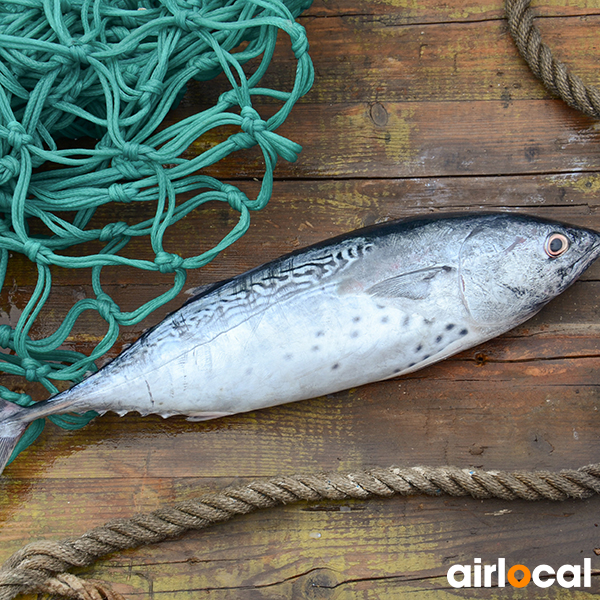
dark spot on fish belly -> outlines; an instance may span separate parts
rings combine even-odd
[[[354,318],[352,319],[354,323],[360,322],[361,318],[360,316],[354,316],[356,317],[352,317]]]
[[[320,350],[320,346],[319,345],[316,345],[312,346],[311,350],[314,351],[318,351]]]
[[[403,326],[406,327],[410,322],[410,318],[407,314],[404,319],[403,322]]]
[[[324,331],[319,331],[316,333],[316,337],[323,337],[325,335]]]
[[[155,403],[151,389],[149,384],[148,381],[145,381],[147,389],[147,390],[152,407],[154,407]]]
[[[394,369],[393,373],[396,374],[401,372],[402,370],[401,368],[397,368],[395,369]]]
[[[446,325],[446,329],[447,331],[451,331],[455,326],[455,324],[451,323]]]
[[[357,338],[359,336],[359,332],[357,331],[353,331],[351,334],[351,338]]]
[[[389,322],[389,317],[387,316],[385,316],[381,318],[381,323],[383,323],[384,324]]]
[[[468,330],[465,328],[463,328],[459,333],[460,336],[464,336],[468,334]]]
[[[290,353],[286,353],[284,356],[284,359],[287,360],[291,360],[293,357],[294,356]]]
[[[411,368],[417,364],[414,362],[413,362],[409,364],[408,367],[409,368]]]
[[[339,368],[339,364],[337,363],[336,363],[332,366],[332,370],[337,370]]]
[[[436,338],[436,343],[440,343],[442,341],[443,337],[442,335],[438,335]]]
[[[422,360],[424,361],[428,359],[429,357],[430,359],[430,355],[428,354],[429,355],[425,355]]]
[[[415,351],[417,353],[421,351],[422,349],[422,344],[419,344]]]

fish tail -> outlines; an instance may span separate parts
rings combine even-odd
[[[26,410],[13,403],[0,399],[0,475],[10,459],[14,449],[30,422],[22,417]]]

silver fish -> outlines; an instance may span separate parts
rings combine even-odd
[[[4,466],[26,425],[35,419],[58,413],[88,411],[170,415],[183,414],[194,420],[210,419],[314,397],[410,373],[505,332],[537,313],[549,301],[568,287],[600,254],[600,233],[533,217],[510,214],[469,214],[388,222],[339,237],[293,253],[231,279],[208,287],[148,332],[106,366],[73,388],[26,409],[0,400],[0,468]]]

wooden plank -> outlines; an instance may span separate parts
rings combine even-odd
[[[165,598],[228,598],[237,593],[249,598],[361,598],[395,598],[408,596],[441,598],[455,597],[445,579],[446,566],[463,561],[472,564],[472,546],[484,562],[496,562],[498,547],[507,549],[505,557],[508,564],[536,564],[541,560],[556,567],[573,559],[560,544],[551,552],[541,547],[532,554],[522,540],[527,538],[533,546],[542,545],[549,537],[564,538],[564,529],[568,524],[570,540],[578,540],[580,546],[590,550],[596,542],[587,522],[595,520],[592,503],[580,503],[580,519],[551,503],[537,503],[537,517],[531,518],[526,503],[517,501],[507,515],[504,503],[468,501],[457,499],[393,499],[388,501],[375,501],[367,505],[350,502],[322,504],[319,510],[278,509],[272,514],[253,515],[202,534],[193,534],[178,542],[161,545],[160,551],[149,549],[112,560],[96,574],[121,584],[118,589],[133,597],[142,594]],[[255,541],[255,530],[261,530],[271,544],[267,555]],[[471,590],[472,597],[491,598],[500,591],[496,590]],[[535,589],[528,589],[523,596],[508,588],[504,597],[537,597]],[[593,589],[582,591],[578,598],[590,598],[599,589],[595,580]],[[434,557],[440,550],[446,555],[442,566]],[[520,529],[524,535],[515,542],[512,533]],[[356,531],[367,532],[359,538]],[[441,512],[445,518],[437,520]]]
[[[520,60],[501,20],[502,6],[496,2],[371,2],[318,0],[302,20],[307,27],[318,78],[313,91],[302,101],[280,132],[306,146],[299,162],[279,165],[272,204],[254,217],[249,234],[204,269],[190,274],[189,287],[228,277],[297,248],[355,228],[396,217],[453,210],[499,209],[533,213],[600,229],[598,127],[550,98]],[[379,465],[454,465],[495,469],[563,469],[596,461],[600,448],[598,402],[600,265],[593,265],[584,278],[530,322],[508,334],[413,375],[304,402],[205,423],[107,415],[75,433],[48,426],[40,438],[0,478],[0,562],[28,541],[76,535],[115,516],[125,516],[250,479],[301,472],[354,470]],[[489,563],[504,555],[509,563],[562,565],[591,557],[597,571],[597,499],[559,504],[419,497],[362,502],[327,502],[287,507],[249,516],[173,542],[115,556],[84,574],[113,581],[130,597],[191,598],[306,598],[355,599],[540,597],[540,589],[451,590],[444,576],[449,565],[479,558]],[[567,3],[546,2],[535,10],[560,17],[538,19],[545,37],[584,77],[596,78],[598,5],[580,0]],[[167,235],[165,248],[189,256],[214,244],[237,220],[228,207],[212,205],[193,214]],[[122,307],[128,309],[166,289],[171,277],[106,268],[102,282]],[[52,332],[74,300],[90,293],[89,272],[54,269],[56,289],[35,334]],[[11,257],[7,287],[0,296],[1,322],[15,323],[35,280],[35,270],[25,257]],[[262,166],[257,151],[247,151],[209,171],[255,195]],[[170,120],[194,113],[227,87],[218,82],[192,85],[188,98]],[[89,312],[68,341],[68,347],[88,351],[103,331],[103,323]],[[132,222],[148,218],[154,207],[132,204],[100,209],[94,227],[116,219]],[[288,86],[291,57],[285,44],[276,55],[268,84]],[[587,598],[598,593],[597,576],[590,590],[547,590],[547,598]],[[218,142],[223,132],[200,139],[188,152],[189,158]],[[124,331],[116,351],[162,314]],[[136,240],[131,246],[132,255],[151,257],[147,243]],[[3,377],[2,384],[16,390],[24,388],[20,379]],[[45,395],[39,387],[27,386],[37,399]],[[267,116],[274,106],[256,104]]]
[[[402,12],[388,14],[379,18],[368,13],[356,15],[344,11],[334,16],[303,19],[310,45],[310,55],[315,67],[316,82],[311,91],[299,100],[300,104],[371,102],[432,102],[466,100],[494,100],[506,103],[522,100],[553,98],[519,55],[504,19],[451,22],[405,24]],[[536,20],[544,40],[557,58],[563,61],[590,85],[600,85],[593,58],[598,56],[595,33],[600,21],[600,14],[591,14],[584,17],[544,18]],[[292,89],[297,64],[288,40],[283,39],[263,80],[265,87],[287,90]],[[199,112],[198,99],[202,99],[202,106],[214,104],[221,93],[231,87],[224,75],[210,82],[190,82],[189,92],[171,118]],[[252,72],[255,64],[250,62],[245,71]],[[453,9],[462,10],[460,6],[454,4]],[[261,104],[260,98],[254,103]]]
[[[301,105],[278,130],[281,135],[302,143],[305,149],[296,163],[280,162],[277,175],[282,178],[357,178],[440,177],[455,176],[581,172],[598,170],[599,164],[599,132],[592,120],[578,114],[559,100],[525,100],[510,102],[499,101],[445,102],[379,102],[375,117],[372,104]],[[234,172],[241,179],[263,176],[263,161],[256,149],[235,153],[225,164],[211,166],[206,172],[218,178],[230,178]],[[222,140],[208,136],[193,143],[185,157],[191,158]]]
[[[535,502],[535,513],[531,513],[531,504],[521,501],[508,504],[501,502],[446,498],[395,498],[364,503],[349,501],[287,507],[244,517],[199,533],[191,533],[178,540],[111,557],[94,570],[93,576],[116,582],[116,588],[130,597],[195,598],[213,597],[227,598],[236,593],[255,598],[359,598],[367,597],[396,598],[400,593],[429,592],[434,598],[444,598],[449,588],[444,576],[448,566],[455,563],[472,563],[474,553],[485,562],[495,562],[500,555],[510,564],[550,564],[554,566],[575,562],[568,548],[573,542],[588,555],[598,542],[595,535],[596,507],[593,501],[577,502],[575,508],[549,502]],[[89,510],[77,502],[78,492],[89,493],[87,488],[76,484],[70,496],[84,514]],[[134,486],[142,485],[148,498],[153,491],[151,480],[132,480]],[[499,590],[470,590],[475,597],[492,597]],[[128,495],[131,487],[114,483],[113,498],[120,492]],[[76,530],[74,520],[59,519],[65,531]],[[87,486],[105,487],[105,481],[90,481]],[[509,588],[504,591],[511,598],[522,597]],[[549,548],[546,544],[549,538],[562,541]],[[101,501],[98,507],[101,514],[108,511]],[[589,594],[597,593],[597,577]],[[578,598],[588,598],[583,590]]]
[[[542,401],[525,407],[523,388],[510,382],[495,388],[501,411],[463,382],[448,385],[448,380],[434,389],[428,385],[431,399],[411,397],[411,388],[403,386],[407,398],[389,392],[392,381],[375,387],[388,389],[372,396],[366,388],[332,398],[294,405],[214,424],[186,424],[177,419],[168,421],[103,418],[101,425],[108,437],[100,439],[92,426],[85,434],[66,434],[62,449],[31,448],[1,484],[9,501],[2,504],[3,552],[9,553],[27,539],[75,533],[111,517],[154,508],[161,502],[185,499],[193,495],[194,485],[215,489],[234,481],[234,472],[257,475],[256,466],[269,466],[262,476],[301,470],[358,468],[370,464],[465,464],[477,466],[556,468],[576,466],[597,456],[597,395],[593,389],[576,390],[541,386]],[[598,506],[595,501],[562,505],[536,502],[533,514],[527,504],[418,498],[365,503],[320,503],[306,514],[304,506],[253,516],[183,540],[115,557],[93,574],[121,584],[118,589],[125,592],[161,594],[164,598],[199,593],[225,594],[251,586],[263,598],[287,597],[292,581],[306,593],[317,580],[307,576],[314,571],[333,568],[335,588],[351,595],[354,586],[374,579],[369,589],[390,598],[419,581],[430,590],[444,590],[444,570],[454,562],[468,562],[476,555],[492,561],[500,554],[526,564],[573,562],[572,542],[590,554],[596,543],[592,523]],[[81,455],[98,448],[105,465]],[[407,382],[418,395],[424,380]],[[548,550],[546,539],[561,539],[561,544]],[[591,416],[587,423],[576,422],[582,412]],[[363,511],[358,522],[353,511]],[[425,429],[427,444],[420,436]],[[561,439],[561,429],[569,434]]]
[[[336,235],[378,222],[420,214],[469,210],[505,210],[520,211],[600,229],[599,201],[600,175],[597,171],[552,174],[473,177],[432,177],[397,179],[379,179],[375,178],[340,180],[325,179],[275,182],[272,200],[263,211],[251,214],[251,226],[247,234],[205,267],[190,274],[190,287],[227,278],[297,249]],[[186,219],[170,228],[165,238],[165,247],[186,257],[195,255],[217,243],[237,221],[238,214],[224,204],[212,203],[191,213]],[[6,286],[0,297],[6,318],[11,306],[16,307],[14,318],[23,306],[20,294],[38,278],[35,266],[22,255],[15,254],[10,260]],[[120,220],[133,224],[151,217],[154,211],[154,205],[136,203],[100,208],[89,228],[100,228],[111,221]],[[53,280],[55,286],[69,286],[73,301],[86,291],[79,286],[89,285],[90,271],[52,268]],[[124,300],[128,285],[140,282],[141,273],[135,269],[106,267],[101,280],[107,285],[122,287]],[[133,239],[123,254],[151,260],[153,256],[147,240]],[[172,282],[172,276],[152,272],[152,285],[162,290]],[[256,182],[234,182],[252,198],[259,192]],[[65,299],[65,291],[56,294],[58,302]],[[90,245],[80,247],[82,252],[90,252]]]
[[[502,4],[491,0],[476,2],[470,0],[439,3],[434,0],[424,0],[420,2],[410,2],[406,0],[389,0],[366,2],[359,0],[315,0],[311,6],[300,18],[319,17],[336,18],[340,16],[370,16],[387,19],[394,23],[414,23],[421,24],[447,22],[482,21],[493,19],[500,19],[504,17],[504,9]],[[599,13],[597,3],[582,0],[552,0],[543,2],[536,1],[534,6],[536,14],[543,16],[574,16],[595,15]]]
[[[519,55],[504,19],[470,21],[406,24],[402,11],[377,17],[370,14],[351,15],[344,12],[335,16],[303,20],[310,44],[310,55],[315,67],[316,85],[300,102],[305,103],[395,102],[410,101],[500,100],[507,102],[528,99],[545,99],[553,97],[533,75],[526,63]],[[544,40],[556,57],[564,62],[590,85],[600,84],[593,57],[598,57],[596,34],[600,20],[597,7],[596,13],[585,17],[543,18],[535,20]],[[291,89],[296,66],[294,57],[287,43],[282,43],[265,78],[266,86],[278,89]],[[197,83],[191,89],[202,89],[202,95],[217,93],[205,84]],[[454,10],[462,9],[455,3]],[[221,78],[224,87],[229,85]]]

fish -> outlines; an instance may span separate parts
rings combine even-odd
[[[0,468],[4,468],[20,436],[31,421],[54,414],[87,411],[171,415],[185,415],[191,420],[212,419],[329,394],[365,384],[405,375],[493,338],[521,324],[572,284],[600,254],[600,232],[531,216],[511,213],[464,213],[390,221],[345,234],[292,253],[230,279],[207,286],[98,371],[66,391],[26,408],[0,400]]]

